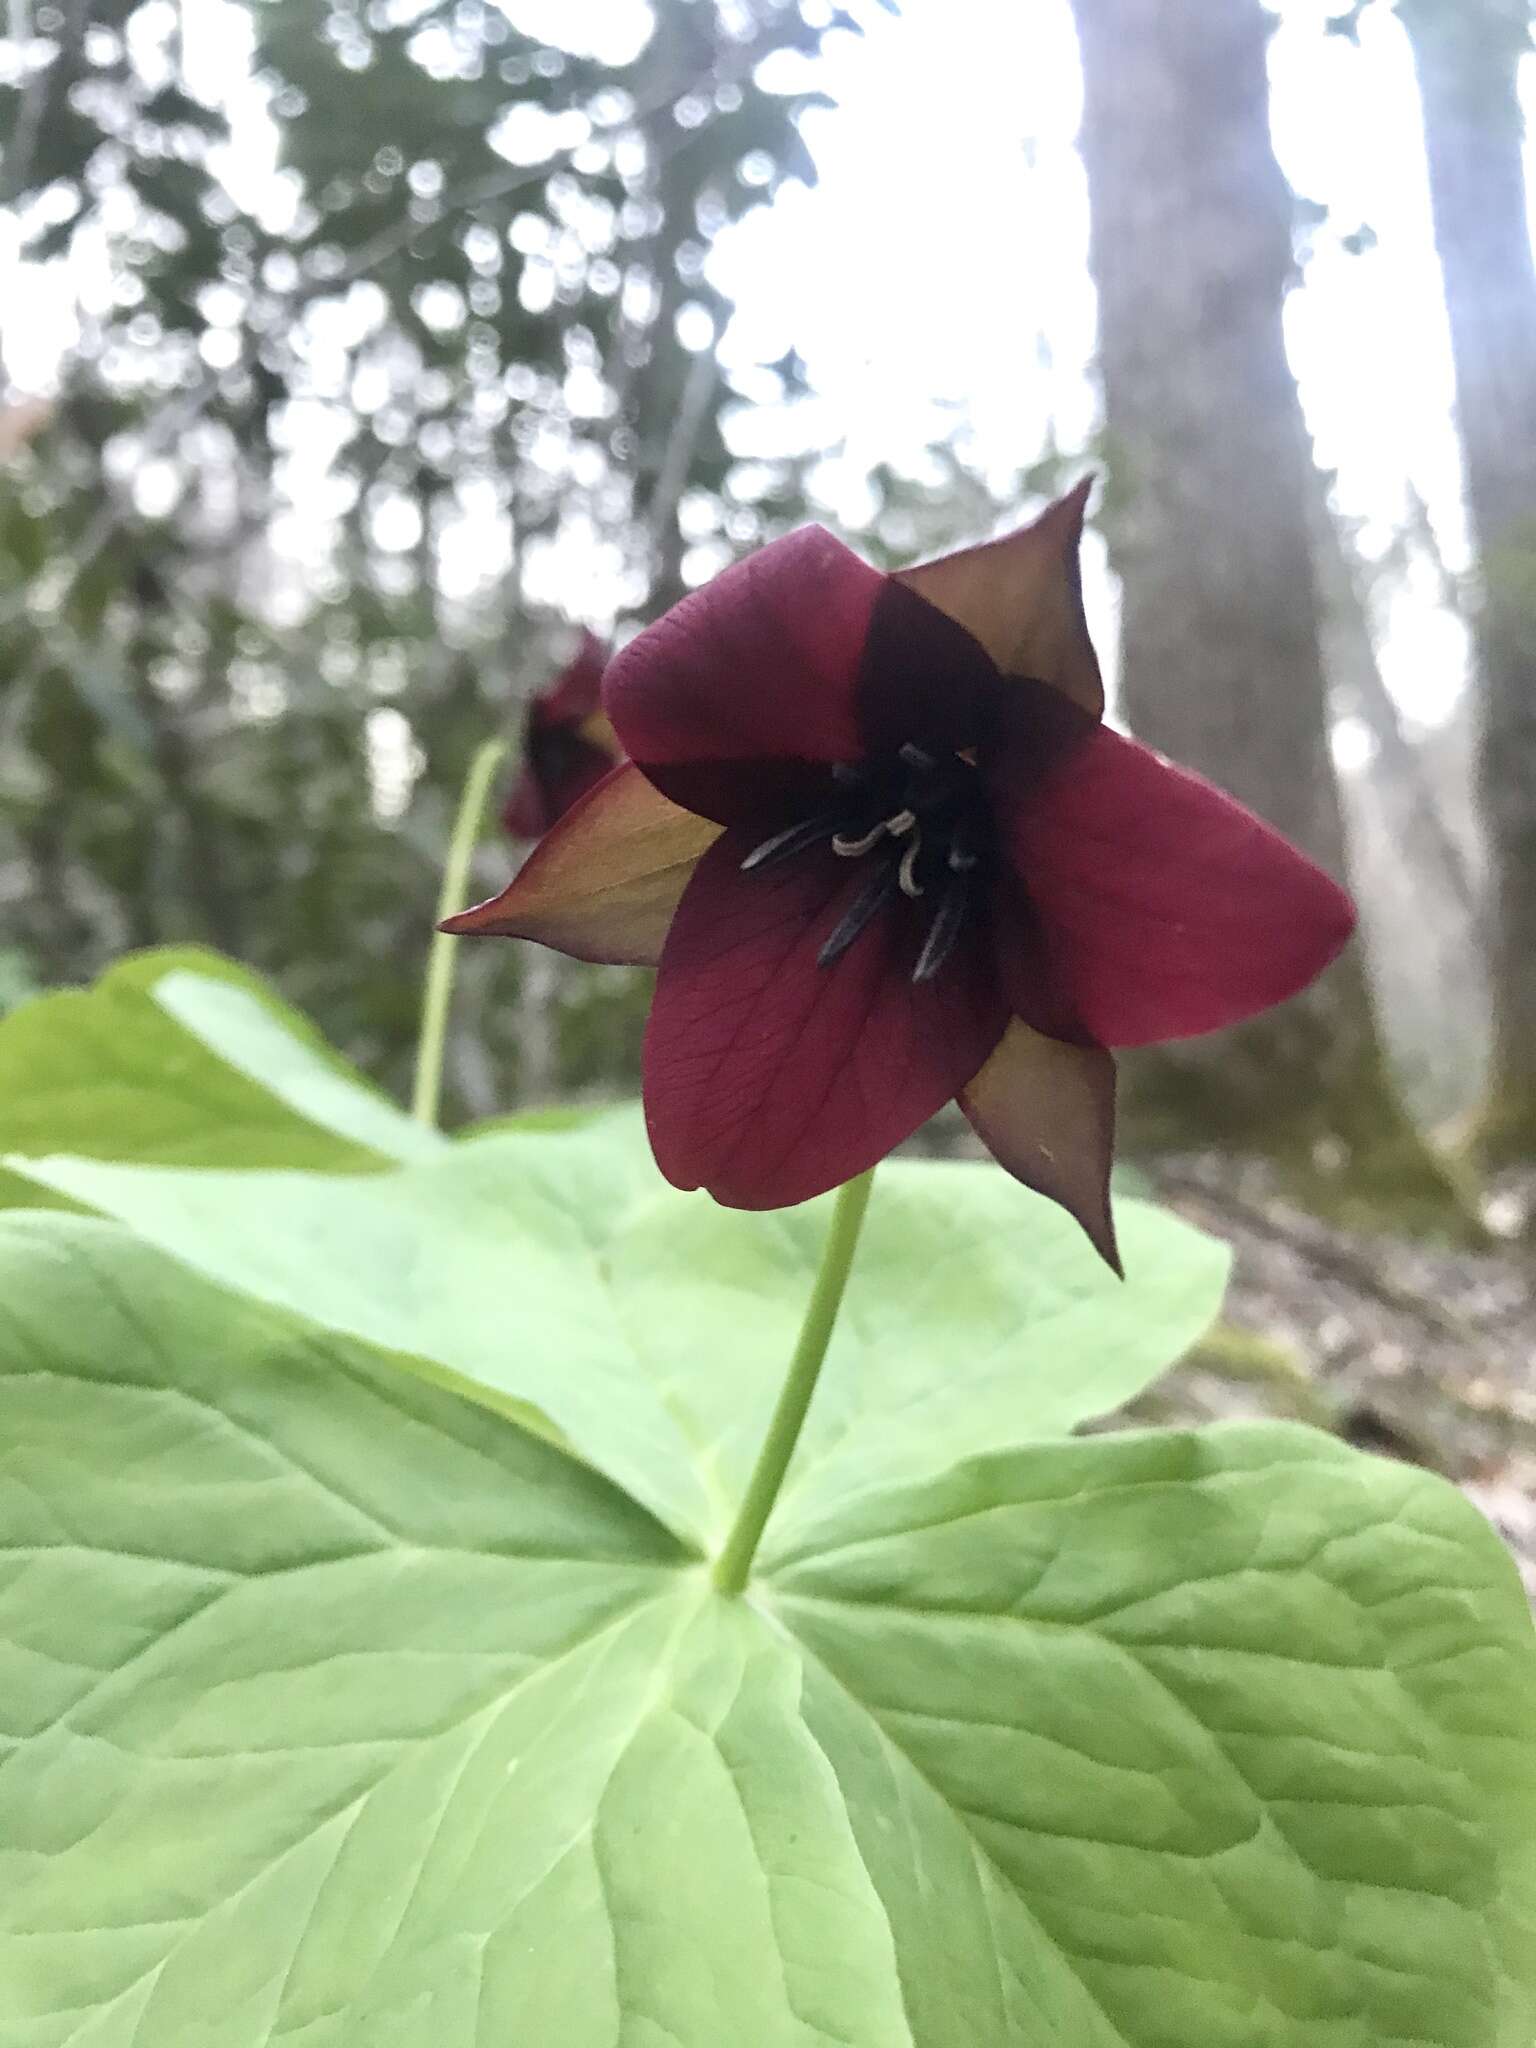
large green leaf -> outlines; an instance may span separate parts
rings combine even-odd
[[[805,1718],[867,1811],[913,1810],[920,1854],[877,1825],[859,1831],[861,1851],[901,1873],[911,1935],[931,1931],[933,2006],[970,1986],[970,2040],[1041,2039],[1039,1988],[1066,1977],[1089,1993],[1099,2024],[1062,2002],[1059,2039],[1216,2048],[1299,2042],[1528,2044],[1536,2008],[1536,1640],[1511,1560],[1460,1495],[1423,1472],[1375,1461],[1294,1424],[1114,1436],[978,1460],[934,1483],[850,1504],[769,1557],[777,1612],[811,1662]]]
[[[64,1151],[96,1158],[194,1166],[285,1167],[353,1171],[435,1155],[447,1142],[417,1124],[375,1091],[327,1046],[318,1033],[253,975],[212,953],[185,947],[142,953],[118,962],[91,990],[52,993],[27,1002],[0,1023],[0,1151],[28,1155]],[[38,1191],[12,1175],[0,1175],[0,1204],[37,1205]]]
[[[183,1172],[54,1159],[32,1167],[48,1187],[121,1220],[213,1279],[453,1375],[466,1393],[506,1397],[688,1538],[710,1548],[728,1526],[787,1360],[820,1253],[828,1205],[752,1217],[667,1189],[656,1174],[636,1115],[559,1133],[511,1132],[447,1149],[441,1159],[385,1176]],[[847,1303],[781,1518],[787,1524],[845,1492],[939,1471],[976,1449],[1056,1435],[1131,1398],[1196,1339],[1216,1315],[1227,1268],[1225,1250],[1166,1213],[1130,1200],[1117,1208],[1128,1281],[1114,1280],[1066,1214],[981,1164],[898,1162],[881,1169]]]
[[[1515,1574],[1487,1528],[1443,1482],[1288,1427],[1092,1439],[974,1458],[923,1482],[891,1484],[780,1531],[747,1598],[724,1600],[664,1529],[589,1470],[492,1413],[390,1369],[359,1345],[219,1292],[111,1224],[86,1217],[0,1218],[0,1416],[9,1482],[0,1498],[0,1984],[6,2048],[1000,2048],[1528,2048],[1536,1653]]]

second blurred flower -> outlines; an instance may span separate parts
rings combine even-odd
[[[541,837],[624,756],[601,702],[601,682],[609,651],[593,633],[585,631],[573,659],[529,705],[523,736],[521,772],[502,810],[502,823],[512,837],[531,840]]]

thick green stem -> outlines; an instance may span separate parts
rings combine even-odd
[[[747,1584],[752,1562],[797,1444],[835,1324],[856,1249],[873,1181],[873,1168],[840,1188],[819,1270],[797,1345],[737,1518],[716,1561],[713,1576],[717,1591],[738,1595]]]
[[[456,967],[457,941],[440,931],[434,938],[426,972],[412,1103],[412,1116],[431,1129],[438,1125],[448,1022]],[[474,755],[464,783],[444,871],[438,914],[443,919],[463,906],[470,866],[479,837],[492,781],[507,751],[507,742],[498,739],[484,742]]]

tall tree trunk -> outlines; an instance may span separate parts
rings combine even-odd
[[[1493,1161],[1536,1156],[1536,273],[1526,199],[1517,70],[1529,42],[1529,0],[1400,0],[1398,11],[1411,40],[1420,86],[1435,231],[1450,321],[1458,423],[1477,572],[1473,628],[1479,704],[1478,779],[1492,872],[1490,955],[1494,1037],[1490,1090],[1483,1124],[1484,1146]]]
[[[1270,143],[1265,53],[1270,22],[1258,0],[1073,0],[1086,83],[1081,149],[1088,180],[1110,476],[1107,520],[1113,561],[1122,583],[1122,704],[1137,735],[1225,787],[1337,874],[1344,870],[1344,831],[1332,766],[1317,584],[1309,528],[1313,460],[1283,339],[1282,306],[1293,271],[1293,202]],[[1159,1058],[1144,1077],[1141,1100],[1168,1104],[1183,1135],[1233,1140],[1300,1162],[1332,1160],[1344,1183],[1415,1197],[1442,1185],[1389,1085],[1359,950],[1353,949],[1310,993],[1256,1024]]]

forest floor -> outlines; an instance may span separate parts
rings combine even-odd
[[[1234,1247],[1234,1270],[1223,1323],[1187,1360],[1117,1420],[1166,1423],[1262,1415],[1301,1419],[1333,1430],[1362,1448],[1422,1464],[1454,1480],[1502,1532],[1536,1598],[1536,1257],[1527,1243],[1473,1252],[1338,1228],[1287,1202],[1266,1166],[1214,1153],[1188,1153],[1142,1164],[1159,1197],[1173,1209]]]

